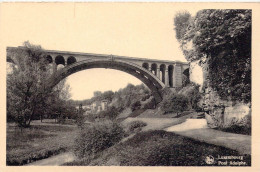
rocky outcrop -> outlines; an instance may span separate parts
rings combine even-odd
[[[209,127],[214,128],[218,127],[219,128],[228,128],[234,126],[234,125],[239,126],[247,126],[251,125],[251,103],[236,102],[231,100],[222,100],[218,94],[213,88],[209,87],[207,77],[208,69],[206,61],[205,61],[200,64],[198,60],[190,63],[190,81],[201,85],[200,90],[203,94],[203,96],[199,104],[204,109],[205,113],[205,117],[207,121]]]
[[[229,100],[221,100],[217,93],[211,88],[209,87],[204,89],[204,95],[202,100],[201,101],[201,105],[207,114],[205,116],[209,127],[213,128],[217,127],[218,128],[228,128],[234,126],[234,125],[239,126],[243,126],[250,125],[251,121],[251,105],[250,103],[246,104],[242,102],[236,102]]]

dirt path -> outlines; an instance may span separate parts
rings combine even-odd
[[[76,160],[76,159],[75,155],[71,152],[65,152],[67,153],[62,153],[58,155],[53,156],[49,158],[37,161],[26,165],[27,166],[58,166],[68,162],[72,162],[72,161]]]

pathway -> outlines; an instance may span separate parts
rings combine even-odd
[[[48,157],[50,158],[39,160],[28,164],[25,166],[57,166],[61,165],[65,163],[74,161],[76,159],[75,155],[71,152],[65,152],[67,153],[62,153],[54,156]]]
[[[251,154],[251,136],[247,135],[238,134],[230,133],[212,129],[207,127],[207,123],[205,119],[187,119],[185,122],[178,125],[172,126],[164,129],[165,131],[174,132],[174,133],[207,143],[216,145],[221,146],[235,150],[242,154]]]

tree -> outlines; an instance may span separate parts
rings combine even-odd
[[[141,108],[141,102],[139,100],[131,104],[131,110],[134,111]]]
[[[41,112],[41,119],[43,119],[42,114],[45,114],[45,116],[49,116],[51,113],[51,118],[60,119],[67,118],[65,117],[71,118],[75,118],[76,114],[76,106],[69,101],[70,96],[71,97],[70,93],[70,89],[69,85],[66,84],[66,79],[64,79],[61,81],[53,88],[51,93],[48,94],[50,95],[44,103],[43,101],[43,105],[42,109],[44,110],[44,113]]]
[[[174,19],[174,23],[176,34],[177,41],[178,40],[182,40],[186,32],[186,30],[189,24],[189,22],[191,18],[191,14],[189,12],[185,11],[184,12],[180,12],[176,14]]]
[[[114,92],[112,91],[106,91],[102,94],[102,98],[109,101],[110,103],[112,101],[114,94]]]
[[[185,27],[182,27],[175,24],[176,28],[176,37],[180,43],[184,54],[188,61],[192,61],[199,60],[204,70],[208,77],[209,83],[208,81],[209,86],[213,88],[223,100],[228,100],[250,102],[251,100],[251,10],[202,10],[197,13],[195,17],[185,21]],[[177,21],[188,18],[186,14],[182,15],[177,15],[175,18]],[[187,22],[189,26],[186,26]]]
[[[169,96],[164,98],[162,102],[162,107],[161,105],[162,110],[166,113],[177,113],[177,115],[178,117],[178,113],[179,113],[188,109],[188,106],[189,102],[187,97],[183,95],[179,94],[175,94],[175,93]]]
[[[28,42],[25,42],[23,48],[17,49],[9,54],[9,56],[15,64],[12,67],[12,72],[7,75],[7,115],[11,115],[18,122],[20,126],[24,127],[28,127],[32,119],[35,115],[39,107],[42,107],[42,103],[46,100],[48,94],[47,90],[44,86],[47,76],[49,76],[50,72],[48,68],[47,61],[44,55],[40,46],[36,46],[32,45]]]
[[[65,102],[69,97],[68,90],[69,92],[69,87],[64,85],[63,81],[54,88],[55,89],[49,90],[45,85],[47,79],[51,74],[51,67],[48,62],[41,46],[32,45],[28,42],[24,42],[24,46],[12,51],[8,54],[14,63],[12,66],[12,72],[7,74],[7,113],[8,119],[12,119],[16,121],[21,127],[29,127],[32,119],[38,119],[43,117],[43,114],[52,113],[54,112],[55,108],[64,108]]]

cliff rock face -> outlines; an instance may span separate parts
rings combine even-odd
[[[209,127],[214,128],[216,127],[221,128],[227,128],[231,127],[235,125],[239,126],[243,126],[248,125],[248,124],[251,120],[251,107],[250,103],[246,104],[242,102],[236,102],[229,100],[221,100],[217,93],[213,89],[209,87],[206,87],[202,90],[204,91],[204,95],[202,101],[201,99],[201,104],[204,109],[206,112],[206,119]]]
[[[227,128],[231,127],[235,125],[240,126],[250,125],[251,121],[251,104],[249,103],[246,104],[242,102],[237,102],[229,100],[222,100],[218,94],[214,89],[210,87],[208,83],[207,76],[208,71],[206,63],[200,64],[199,65],[199,61],[195,61],[190,63],[190,80],[195,83],[201,85],[200,90],[204,95],[199,103],[206,113],[205,116],[209,127],[214,128],[218,127],[219,128]]]
[[[198,60],[196,61],[190,62],[190,81],[193,82],[202,86],[203,84],[203,70],[201,66],[200,67],[199,62]]]

